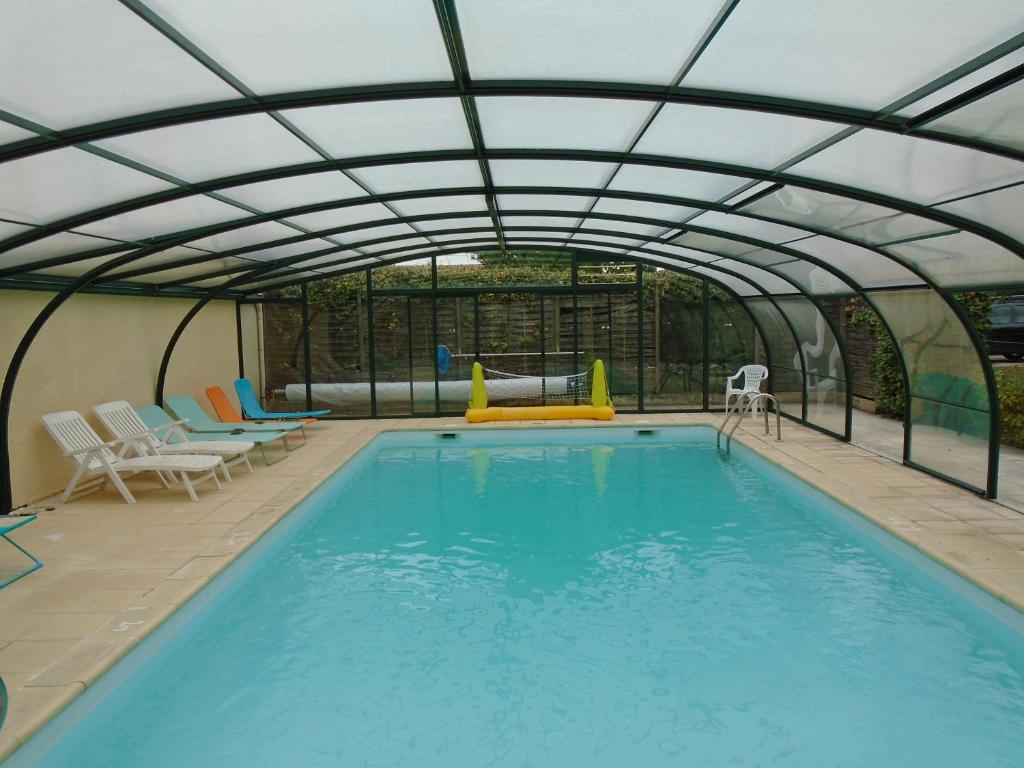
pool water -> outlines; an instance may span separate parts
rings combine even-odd
[[[763,766],[1020,766],[1024,760],[1024,626],[1019,615],[737,445],[729,458],[715,450],[713,431],[682,427],[643,437],[628,429],[476,431],[445,441],[433,433],[391,433],[380,438],[185,609],[12,759],[12,764],[55,766]]]

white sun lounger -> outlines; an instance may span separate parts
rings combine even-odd
[[[202,455],[167,455],[124,457],[123,453],[129,448],[130,441],[117,440],[105,443],[78,411],[64,411],[43,416],[44,425],[61,449],[76,465],[76,471],[59,501],[64,504],[84,477],[94,477],[101,487],[109,479],[128,503],[134,503],[135,499],[120,476],[149,471],[154,471],[164,487],[169,487],[164,472],[179,476],[192,501],[199,501],[193,486],[211,479],[219,490],[220,484],[216,474],[225,464],[220,456]],[[115,454],[111,448],[118,445],[122,446],[120,454]],[[193,473],[199,476],[190,477]]]
[[[127,401],[113,401],[96,406],[94,410],[100,420],[114,438],[125,441],[135,441],[139,455],[176,455],[199,454],[220,455],[224,460],[225,466],[231,466],[243,462],[251,474],[253,470],[247,453],[255,447],[254,441],[202,440],[190,441],[182,427],[188,420],[172,422],[155,430],[146,425]]]

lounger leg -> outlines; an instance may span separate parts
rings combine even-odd
[[[227,462],[222,459],[220,467],[224,478],[226,481],[230,482],[232,478],[231,477],[227,466]],[[220,488],[219,483],[218,483],[217,487]],[[216,480],[216,474],[215,477]]]
[[[125,501],[130,504],[137,502],[134,497],[118,474],[110,466],[105,466],[108,477],[109,476],[111,481],[121,494]]]
[[[199,500],[192,483],[188,476],[187,472],[183,471],[181,473],[182,482],[186,489],[189,496],[193,502],[198,502]]]
[[[87,468],[87,463],[83,463],[78,466],[61,498],[60,496],[59,504],[63,504],[66,503],[76,487]]]
[[[249,456],[248,455],[248,451],[241,455],[247,468],[249,473],[253,473],[253,468],[250,462]]]

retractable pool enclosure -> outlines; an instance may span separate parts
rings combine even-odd
[[[0,15],[0,287],[55,292],[13,348],[0,397],[0,513],[10,508],[10,417],[19,370],[39,331],[68,298],[85,291],[196,300],[163,352],[155,397],[160,398],[176,342],[192,318],[214,299],[300,324],[302,402],[314,399],[316,333],[310,330],[310,287],[335,276],[356,275],[355,309],[340,304],[311,322],[362,323],[367,347],[380,342],[373,319],[385,312],[407,331],[384,372],[376,349],[357,350],[367,367],[367,416],[388,413],[376,396],[380,383],[410,384],[409,415],[455,411],[441,396],[442,373],[429,374],[434,396],[416,404],[417,355],[431,355],[455,328],[465,356],[480,356],[481,307],[503,306],[494,285],[439,285],[446,258],[459,253],[561,254],[571,276],[563,284],[523,286],[540,339],[527,352],[553,369],[577,372],[599,350],[611,358],[627,408],[712,407],[719,388],[710,370],[757,357],[771,368],[772,390],[789,416],[850,439],[850,361],[836,322],[836,304],[857,297],[876,313],[896,343],[906,396],[904,461],[990,496],[997,495],[999,416],[994,375],[982,342],[954,293],[1024,286],[1024,6],[1017,0],[960,3],[796,0],[578,1],[417,0],[268,2],[177,0],[12,0]],[[690,401],[658,399],[649,385],[652,323],[666,346],[690,333],[698,350]],[[687,321],[663,327],[646,284],[663,272],[682,275],[698,288]],[[411,260],[429,265],[426,286],[374,286],[374,273]],[[580,269],[608,263],[633,276],[615,283],[580,282]]]

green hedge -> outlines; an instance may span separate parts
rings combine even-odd
[[[998,368],[996,375],[1000,403],[1002,422],[1002,444],[1024,449],[1024,365]]]

